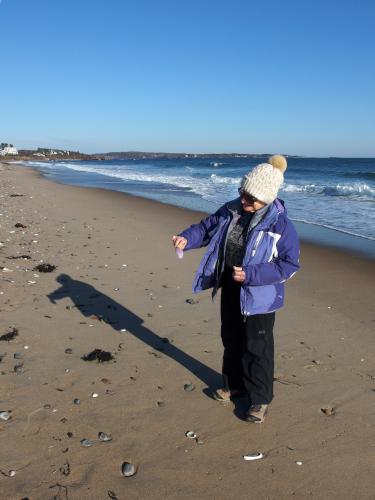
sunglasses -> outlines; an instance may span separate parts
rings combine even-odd
[[[243,198],[247,204],[252,205],[255,203],[261,201],[259,200],[253,196],[245,192],[243,189],[239,188],[238,191],[240,198]]]

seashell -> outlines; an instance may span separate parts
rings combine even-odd
[[[93,442],[88,439],[82,439],[80,442],[82,446],[87,447],[91,447],[93,444]]]
[[[335,415],[335,408],[331,406],[328,406],[321,408],[321,412],[327,416],[331,416]]]
[[[121,471],[122,475],[126,477],[130,477],[136,474],[136,468],[132,463],[128,462],[124,462],[121,467]]]
[[[99,440],[103,442],[108,442],[112,440],[112,436],[111,435],[104,432],[99,432],[98,435]]]
[[[186,392],[190,392],[194,390],[195,389],[195,385],[191,383],[187,384],[184,384],[184,389]]]
[[[14,367],[14,372],[17,373],[21,373],[23,370],[23,362],[19,362],[21,363],[17,363]]]
[[[92,398],[97,398],[99,396],[98,393],[92,393],[91,397],[92,395]]]
[[[257,453],[248,454],[243,456],[244,460],[248,461],[259,460],[257,459],[261,459],[265,456],[260,452],[255,452]]]
[[[16,471],[15,470],[11,470],[8,472],[8,476],[10,477],[14,477],[16,475]]]
[[[175,249],[176,255],[179,259],[182,259],[184,255],[183,250],[179,248],[177,248]]]
[[[187,431],[184,435],[190,439],[196,439],[198,438],[197,434],[193,431]]]
[[[10,419],[11,417],[12,416],[8,413],[10,412],[5,411],[1,411],[0,414],[0,419],[6,421]]]

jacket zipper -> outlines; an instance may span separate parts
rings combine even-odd
[[[259,245],[262,239],[264,232],[262,231],[260,231],[255,242],[255,244],[253,249],[251,253],[251,257],[254,257],[258,248]]]

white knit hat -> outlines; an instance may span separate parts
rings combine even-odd
[[[243,177],[241,184],[241,189],[261,201],[267,204],[272,203],[277,197],[278,191],[284,180],[284,173],[287,167],[287,162],[284,156],[280,155],[275,155],[269,158],[268,163],[263,163],[258,165],[251,171]]]

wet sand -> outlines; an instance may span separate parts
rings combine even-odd
[[[0,242],[1,273],[0,300],[0,336],[17,328],[18,334],[12,341],[0,340],[0,411],[9,411],[10,420],[0,420],[0,499],[135,499],[290,499],[374,499],[373,486],[375,438],[375,365],[374,262],[326,248],[304,244],[302,248],[302,269],[287,285],[287,306],[277,315],[275,397],[265,424],[258,426],[240,420],[247,401],[241,400],[224,406],[210,398],[210,389],[219,387],[222,351],[219,333],[219,299],[212,303],[209,291],[193,297],[190,284],[202,251],[188,252],[181,261],[176,258],[170,242],[171,235],[199,219],[201,214],[109,191],[65,186],[46,180],[36,172],[13,165],[0,166]],[[81,357],[97,348],[113,353],[114,361],[100,363],[83,361]],[[119,471],[124,460],[134,463],[138,470],[134,477],[124,478]],[[32,271],[41,261],[58,267],[50,273]],[[261,451],[265,456],[262,460],[245,462],[242,455]],[[102,431],[112,434],[112,442],[100,442],[97,435]],[[198,434],[201,444],[184,436],[190,430]],[[81,439],[92,440],[92,447],[82,447]],[[184,384],[194,384],[194,391],[184,391]],[[199,303],[187,303],[192,297]]]

